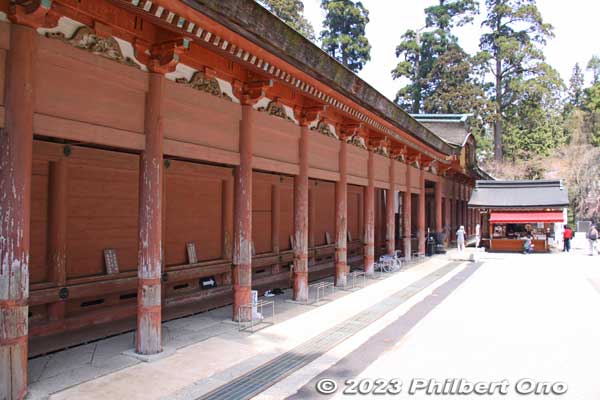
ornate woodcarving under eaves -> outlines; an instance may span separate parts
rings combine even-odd
[[[82,26],[75,31],[72,37],[68,38],[61,32],[47,32],[46,36],[50,38],[58,39],[75,47],[81,49],[86,50],[94,54],[111,59],[120,63],[140,69],[140,67],[133,59],[124,56],[117,41],[112,37],[100,37],[90,28],[86,26]]]
[[[347,143],[351,144],[362,149],[366,150],[368,149],[366,143],[365,139],[358,134],[355,134],[348,138]]]
[[[324,120],[320,119],[316,126],[310,129],[313,130],[320,132],[320,133],[333,138],[338,139],[338,137],[335,132],[331,129],[330,125]]]
[[[258,107],[258,111],[266,112],[270,115],[280,118],[288,120],[292,120],[288,115],[284,106],[275,99],[269,102],[266,108],[264,107]]]
[[[207,78],[204,72],[198,71],[192,75],[189,81],[185,78],[177,78],[175,82],[182,84],[191,88],[197,90],[222,98],[229,99],[227,100],[233,101],[230,96],[225,93],[221,91],[220,86],[216,78]]]

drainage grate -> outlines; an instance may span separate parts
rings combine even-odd
[[[463,263],[461,262],[450,262],[437,270],[404,288],[392,295],[296,347],[289,351],[284,353],[270,361],[198,398],[195,400],[227,400],[250,399],[304,366],[315,360],[349,337],[355,334],[397,307]]]

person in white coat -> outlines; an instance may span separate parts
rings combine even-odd
[[[475,241],[476,239],[475,247],[478,248],[479,248],[480,241],[481,237],[481,229],[480,224],[476,224],[475,231]]]
[[[466,233],[464,229],[464,225],[463,227],[462,224],[456,233],[458,250],[461,252],[464,251],[465,247],[465,243]]]

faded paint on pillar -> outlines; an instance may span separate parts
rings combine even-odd
[[[309,223],[308,156],[308,139],[309,131],[305,123],[301,127],[301,134],[299,144],[299,174],[294,177],[294,272],[293,295],[293,300],[304,302],[308,300],[308,255]]]
[[[436,221],[435,232],[443,232],[443,223],[442,219],[443,214],[442,209],[443,205],[442,196],[442,181],[440,177],[435,185],[435,203],[436,217]]]
[[[406,260],[410,260],[412,256],[412,245],[411,241],[412,233],[412,206],[411,183],[410,165],[407,164],[406,173],[406,190],[403,194],[403,230],[404,236],[403,240],[404,244],[404,256]]]
[[[336,214],[335,229],[336,237],[335,260],[335,285],[339,287],[346,287],[348,270],[347,261],[347,171],[347,149],[348,143],[344,140],[340,141],[339,163],[340,179],[336,184]]]
[[[35,98],[34,77],[34,66],[38,40],[37,34],[33,29],[13,23],[10,27],[10,46],[6,68],[6,87],[5,98],[6,116],[4,129],[0,129],[0,399],[23,399],[27,392],[28,318],[29,274],[30,220],[33,127],[33,110]]]
[[[375,198],[374,175],[374,155],[372,151],[369,151],[368,166],[368,185],[365,189],[364,230],[364,241],[365,245],[364,252],[364,270],[367,275],[373,275],[374,271],[374,253],[375,213]]]
[[[239,144],[240,164],[235,168],[234,225],[234,245],[233,262],[234,266],[233,277],[234,292],[233,315],[233,320],[250,320],[250,309],[246,315],[239,315],[239,306],[251,303],[252,251],[251,253],[252,237],[252,147],[254,119],[252,106],[245,103],[242,107],[242,118],[240,124]]]
[[[446,210],[445,215],[445,224],[446,238],[447,246],[450,242],[451,238],[451,211],[452,213],[451,198],[446,196],[445,203]]]
[[[453,241],[456,239],[457,223],[457,183],[454,181],[451,182],[452,186],[451,209],[451,219],[450,236],[450,240]]]
[[[389,169],[389,188],[387,192],[386,205],[386,214],[387,222],[386,220],[387,236],[387,254],[392,255],[395,251],[395,181],[395,160],[391,158],[389,160],[390,164]]]
[[[421,168],[419,178],[419,184],[420,192],[418,198],[418,250],[421,255],[425,253],[426,220],[425,209],[426,205],[425,202],[426,198],[425,187],[425,183],[424,170]]]
[[[49,163],[49,178],[48,187],[49,191],[48,202],[48,236],[47,263],[49,271],[49,280],[60,288],[65,286],[67,275],[66,270],[67,252],[67,215],[68,193],[68,167],[66,159],[59,159],[61,160]],[[54,303],[49,304],[48,309],[49,319],[54,320],[59,320],[65,318],[66,306],[66,301],[62,299]]]
[[[146,99],[145,122],[145,147],[140,160],[139,217],[138,287],[136,349],[137,353],[147,355],[158,353],[162,351],[161,333],[161,281],[162,259],[162,221],[163,123],[162,115],[164,92],[164,76],[156,73],[150,73],[148,91]]]

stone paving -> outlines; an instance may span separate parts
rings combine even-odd
[[[80,384],[139,364],[141,360],[124,354],[134,348],[134,332],[133,331],[29,360],[29,399],[44,398]],[[228,306],[211,311],[169,321],[163,324],[163,342],[166,355],[212,338],[224,338],[229,342],[243,343],[250,333],[246,332],[239,332],[237,325],[229,320],[232,307]],[[285,290],[283,295],[279,295],[272,298],[275,302],[276,322],[280,323],[315,309],[330,302],[345,297],[357,290],[336,290],[331,299],[322,300],[317,304],[304,305],[291,302],[291,289]],[[379,279],[366,280],[366,286],[377,284]],[[311,290],[311,301],[314,294]],[[331,277],[324,281],[332,281]],[[417,265],[412,262],[410,266]]]

